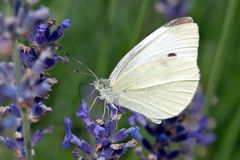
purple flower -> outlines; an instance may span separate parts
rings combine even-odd
[[[165,14],[163,15],[169,19],[174,19],[179,17],[186,16],[186,15],[189,10],[191,6],[191,0],[157,0],[156,4],[155,5],[156,11],[161,12],[159,13]]]
[[[35,10],[30,10],[30,7],[26,7],[26,4],[22,3],[21,4],[21,0],[14,0],[12,4],[13,5],[12,8],[13,9],[12,13],[13,14],[8,17],[4,17],[1,11],[0,12],[0,34],[10,36],[10,37],[17,36],[26,36],[33,27],[37,24],[45,21],[49,18],[50,14],[50,13],[49,9],[43,6],[40,7]]]
[[[48,113],[53,110],[42,102],[48,98],[48,94],[52,90],[52,86],[58,82],[56,78],[49,76],[48,71],[52,68],[59,62],[66,63],[68,62],[68,58],[60,56],[54,52],[61,49],[55,42],[63,36],[65,30],[70,26],[71,22],[69,19],[65,20],[51,33],[52,26],[54,25],[53,21],[47,21],[50,16],[50,11],[47,7],[41,6],[32,8],[32,4],[36,4],[36,0],[29,0],[25,1],[19,0],[12,0],[12,7],[4,7],[11,8],[10,15],[4,15],[0,10],[0,56],[10,56],[5,59],[15,58],[11,61],[18,62],[18,56],[12,55],[10,54],[19,54],[19,63],[8,62],[0,61],[0,104],[5,106],[0,106],[0,114],[6,114],[6,118],[11,117],[16,128],[15,138],[14,140],[7,137],[0,136],[0,142],[4,143],[10,150],[12,150],[17,159],[26,160],[25,156],[26,152],[31,153],[34,147],[46,133],[52,132],[52,127],[42,130],[38,130],[30,137],[33,139],[24,139],[23,132],[24,132],[22,126],[27,126],[38,121]],[[5,125],[9,126],[13,123],[5,120],[0,122],[0,131],[8,128]],[[75,144],[79,144],[83,149],[87,148],[87,144],[73,137],[72,140]],[[23,141],[31,141],[31,146],[24,146],[25,142]],[[28,119],[29,121],[23,119],[22,115]],[[18,43],[18,41],[24,42],[24,44]],[[25,110],[30,112],[20,112]],[[18,51],[14,51],[16,47]],[[31,132],[31,129],[27,131]]]
[[[41,23],[37,25],[34,27],[31,36],[30,40],[31,39],[35,45],[40,46],[45,46],[50,44],[56,41],[62,37],[66,28],[70,27],[71,23],[71,20],[67,19],[65,19],[60,26],[58,26],[51,34],[51,30],[52,25],[50,24]]]
[[[60,26],[58,26],[56,30],[52,32],[48,39],[48,43],[50,43],[54,42],[63,36],[64,32],[66,28],[70,27],[71,23],[71,20],[69,19],[65,19]]]
[[[15,134],[16,139],[14,140],[9,139],[11,138],[0,136],[0,142],[2,142],[8,148],[13,151],[13,152],[17,158],[21,160],[25,160],[25,150],[24,141],[22,133],[17,131]],[[37,130],[32,136],[31,142],[32,146],[35,146],[40,140],[44,135],[49,133],[52,132],[52,127],[50,127],[43,130]]]
[[[52,112],[52,109],[49,107],[48,107],[44,104],[43,103],[39,97],[36,97],[35,100],[35,102],[32,107],[32,112],[31,112],[29,117],[32,122],[36,122],[40,120],[43,116],[50,112]]]
[[[23,62],[26,67],[32,68],[36,61],[41,57],[38,55],[42,53],[37,53],[35,49],[34,48],[30,48],[22,44],[18,44],[19,52],[21,58]],[[68,58],[66,57],[59,56],[52,53],[44,58],[41,62],[44,70],[48,70],[52,68],[53,66],[59,62],[66,63],[68,63]],[[48,52],[53,52],[51,51],[50,51]]]
[[[110,105],[108,105],[110,112],[110,117],[106,121],[98,119],[95,121],[91,119],[89,111],[86,102],[83,102],[79,108],[76,114],[79,119],[83,120],[87,129],[89,133],[95,140],[95,145],[91,145],[84,140],[79,138],[71,132],[72,122],[69,117],[64,119],[65,123],[66,132],[63,143],[63,147],[66,148],[70,147],[70,144],[73,144],[78,147],[78,149],[74,149],[72,153],[73,157],[77,159],[89,159],[87,158],[96,159],[104,159],[108,160],[113,159],[118,159],[126,152],[128,148],[133,148],[136,144],[136,140],[141,138],[138,127],[131,127],[127,129],[123,128],[116,132],[118,117],[116,109]],[[125,142],[121,142],[126,140],[130,136],[135,139]],[[80,150],[86,153],[86,157],[80,154]]]
[[[37,59],[38,59],[38,55],[37,54],[33,48],[29,48],[26,50],[19,46],[19,50],[20,56],[23,62],[27,67],[31,68],[34,64]]]

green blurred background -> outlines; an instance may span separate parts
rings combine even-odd
[[[218,160],[240,160],[240,154],[240,83],[240,44],[239,46],[240,26],[240,9],[237,0],[219,0],[215,1],[203,0],[193,0],[191,8],[188,15],[192,16],[199,26],[200,30],[200,44],[198,61],[201,72],[201,82],[203,87],[204,93],[207,93],[207,98],[210,102],[205,110],[209,116],[214,118],[217,124],[215,130],[218,138],[216,142],[207,148],[207,156],[201,159]],[[50,8],[52,13],[52,19],[55,19],[59,23],[66,18],[72,19],[72,26],[67,30],[63,39],[59,42],[63,50],[57,53],[61,54],[66,51],[88,66],[100,77],[107,78],[114,67],[127,51],[133,47],[140,40],[168,21],[162,14],[156,12],[154,6],[156,0],[50,0],[41,0],[41,2]],[[89,81],[86,76],[74,73],[74,69],[82,68],[73,61],[66,65],[58,64],[51,72],[52,75],[57,77],[59,82],[53,89],[46,103],[55,110],[32,127],[35,129],[46,127],[52,125],[55,127],[53,133],[44,137],[35,148],[36,152],[35,159],[40,160],[53,159],[72,160],[70,149],[65,150],[61,148],[61,143],[65,132],[63,120],[64,116],[70,116],[74,121],[74,132],[83,137],[87,136],[86,131],[80,122],[76,119],[75,114],[80,101],[78,87],[80,83]],[[0,159],[9,160],[14,159],[10,152],[2,145],[0,145]],[[127,159],[137,159],[132,150],[128,151]],[[124,119],[119,128],[123,126],[128,126]],[[213,98],[215,103],[211,104]],[[226,12],[229,12],[226,18]]]

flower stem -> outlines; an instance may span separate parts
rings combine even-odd
[[[16,74],[15,72],[16,76],[15,74],[16,79],[16,83],[19,84],[21,80],[22,74],[21,66],[21,62],[20,57],[16,48],[17,44],[18,43],[14,44],[12,45],[14,45],[13,48],[14,48],[12,54],[12,61],[14,62],[15,68]]]
[[[26,154],[25,157],[26,155],[26,160],[32,160],[32,155],[31,150],[32,152],[31,140],[31,136],[30,132],[31,132],[30,126],[30,122],[28,118],[29,112],[27,108],[23,108],[21,109],[21,113],[23,128],[23,132],[24,142]]]
[[[219,82],[219,80],[221,73],[222,68],[224,65],[224,61],[226,58],[226,53],[227,42],[229,38],[229,34],[227,33],[230,33],[232,28],[235,16],[234,16],[237,10],[238,2],[238,0],[229,0],[228,2],[228,6],[226,12],[224,20],[225,20],[223,26],[222,32],[222,36],[220,38],[219,44],[217,49],[213,65],[210,76],[208,85],[207,87],[205,105],[204,104],[205,112],[207,112],[210,104],[211,98],[215,92]]]
[[[30,131],[31,133],[30,127],[30,123],[28,117],[29,114],[28,107],[24,106],[22,107],[21,108],[21,114],[23,129],[23,135],[25,148],[26,154],[26,160],[32,160],[32,156],[31,151],[32,150],[31,143],[31,136]],[[17,42],[13,47],[14,48],[12,54],[12,61],[14,62],[16,74],[15,77],[16,77],[16,81],[17,85],[19,85],[21,81],[22,75],[22,65],[19,54],[18,53],[16,46],[17,46]],[[17,94],[20,95],[20,93]]]

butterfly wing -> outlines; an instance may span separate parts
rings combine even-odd
[[[190,102],[197,88],[199,79],[199,71],[197,65],[197,52],[199,37],[197,24],[193,22],[191,18],[187,17],[183,17],[172,21],[162,27],[161,27],[146,38],[135,47],[121,60],[112,73],[109,78],[113,93],[117,96],[116,99],[118,104],[129,109],[144,115],[156,123],[160,122],[161,119],[166,119],[178,115]]]
[[[170,53],[174,53],[178,52],[178,56],[195,56],[197,59],[197,52],[199,37],[198,31],[198,27],[196,23],[193,23],[192,17],[184,17],[173,20],[159,28],[151,34],[144,39],[125,55],[120,61],[114,69],[109,78],[110,82],[110,85],[113,85],[118,77],[123,73],[132,68],[152,60],[165,56]]]

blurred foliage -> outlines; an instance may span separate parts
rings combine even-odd
[[[152,32],[167,21],[161,14],[155,12],[154,7],[154,0],[69,0],[42,0],[43,3],[50,8],[53,14],[51,18],[57,20],[58,24],[65,18],[70,18],[73,22],[71,27],[60,42],[62,49],[58,54],[62,54],[66,51],[89,67],[100,77],[107,78],[114,67],[127,51],[133,47],[140,40]],[[224,57],[221,57],[218,74],[219,78],[216,88],[215,97],[208,97],[216,102],[211,104],[207,110],[209,115],[215,119],[217,125],[215,131],[218,137],[217,142],[207,148],[207,156],[201,159],[222,160],[237,160],[240,156],[239,148],[240,136],[240,84],[240,47],[239,43],[240,27],[240,12],[236,12],[233,16],[234,23],[231,24],[226,45],[224,49]],[[61,148],[61,143],[65,132],[63,120],[64,116],[70,116],[75,122],[75,130],[82,136],[87,136],[86,131],[76,119],[75,114],[80,101],[78,88],[80,83],[84,82],[88,83],[91,82],[86,76],[74,73],[73,70],[82,68],[72,60],[68,65],[59,64],[51,73],[58,78],[59,82],[53,90],[47,103],[50,106],[55,110],[37,124],[34,124],[33,128],[43,128],[51,125],[55,126],[54,132],[44,138],[36,148],[36,155],[35,159],[39,160],[54,159],[73,159],[69,149],[65,150]],[[214,60],[216,59],[216,52],[222,32],[226,11],[228,4],[231,0],[220,0],[216,1],[200,0],[194,0],[191,10],[189,14],[198,23],[200,30],[199,64],[201,72],[201,82],[206,92],[210,75]],[[0,145],[0,159],[13,159],[12,155]],[[136,159],[133,153],[128,152],[128,159]],[[122,124],[118,127],[129,126],[123,118]],[[236,10],[240,10],[239,5]]]

